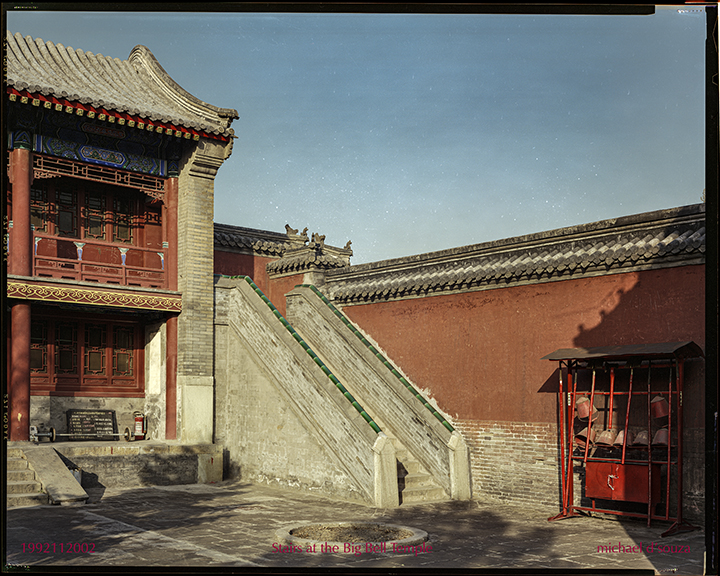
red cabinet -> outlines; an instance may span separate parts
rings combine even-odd
[[[609,500],[648,503],[648,465],[623,464],[611,462],[596,462],[588,461],[586,468],[586,497]],[[650,478],[652,486],[652,502],[656,503],[661,501],[661,469],[659,465],[653,463]]]

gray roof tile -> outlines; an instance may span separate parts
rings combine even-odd
[[[231,122],[238,117],[237,110],[220,108],[206,103],[187,92],[174,82],[157,61],[149,49],[139,45],[133,49],[126,61],[57,44],[8,32],[6,34],[7,51],[7,85],[16,89],[64,99],[112,111],[131,114],[155,121],[165,122],[186,128],[226,137],[232,136]]]
[[[642,214],[514,238],[393,260],[346,267],[340,270],[329,270],[326,276],[326,291],[338,304],[399,298],[408,295],[432,294],[452,290],[500,286],[526,282],[579,277],[588,273],[609,273],[637,268],[704,263],[705,243],[705,207],[701,204]]]
[[[286,234],[241,227],[214,223],[214,243],[216,249],[229,248],[235,250],[251,252],[259,255],[280,257],[290,245]]]

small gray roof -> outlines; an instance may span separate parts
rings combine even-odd
[[[237,110],[221,108],[205,103],[184,90],[167,74],[148,48],[138,45],[131,52],[126,61],[52,43],[8,31],[6,35],[7,45],[7,85],[19,91],[23,90],[122,113],[227,137],[233,134],[230,124],[238,115]]]
[[[679,357],[683,358],[702,357],[703,353],[701,348],[691,340],[686,342],[655,343],[649,344],[623,345],[582,348],[560,349],[541,358],[549,360],[578,360],[593,359],[612,360],[630,358],[664,358]]]
[[[289,229],[288,234],[224,224],[214,223],[214,246],[216,250],[246,253],[269,257],[276,257],[277,259],[267,264],[267,271],[272,274],[282,274],[295,273],[314,268],[328,269],[348,266],[352,251],[348,246],[341,248],[324,244],[324,236],[321,243],[310,241],[304,231],[302,235],[297,234],[297,230]]]
[[[341,249],[327,246],[321,250],[308,248],[297,253],[291,256],[285,256],[279,260],[272,262],[267,265],[267,271],[272,274],[280,274],[295,273],[314,268],[326,270],[330,269],[347,267],[349,264],[349,256],[340,256],[328,252],[333,248],[336,252]]]
[[[216,249],[244,252],[251,252],[263,255],[281,257],[290,245],[289,237],[285,234],[237,226],[214,223],[214,244]]]
[[[327,271],[325,290],[333,301],[346,304],[431,295],[461,290],[491,288],[517,284],[559,280],[633,270],[705,263],[705,204],[700,204],[630,216],[545,232],[391,260],[351,266],[338,270]]]

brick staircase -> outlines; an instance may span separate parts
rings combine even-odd
[[[36,480],[35,472],[30,467],[21,448],[7,448],[7,484],[6,509],[40,505],[49,503],[47,494],[43,492],[41,483]]]
[[[432,477],[396,438],[391,438],[396,450],[396,458],[398,462],[398,486],[400,494],[400,504],[407,504],[448,500],[445,491],[435,481]]]

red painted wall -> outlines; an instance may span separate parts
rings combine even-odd
[[[278,259],[224,251],[216,249],[214,253],[214,273],[231,276],[244,275],[250,276],[256,284],[284,316],[286,312],[285,294],[290,291],[297,285],[303,283],[303,274],[288,276],[270,280],[266,270],[267,264]]]
[[[248,254],[240,254],[233,252],[226,252],[221,250],[215,249],[214,254],[214,273],[231,276],[244,275],[250,276],[256,284],[263,292],[267,294],[269,283],[266,267],[268,263],[277,260],[277,258],[272,258],[256,256]]]
[[[559,348],[694,340],[704,350],[704,265],[675,268],[629,273],[440,296],[344,307],[343,312],[374,339],[393,361],[399,365],[418,387],[429,390],[442,409],[458,419],[505,421],[556,422],[557,363],[539,359]],[[686,426],[702,426],[704,373],[702,360],[686,364],[686,406]]]
[[[298,285],[303,284],[304,274],[297,274],[295,275],[282,277],[271,280],[268,291],[265,292],[266,295],[280,312],[284,316],[286,316],[286,302],[285,295]]]

